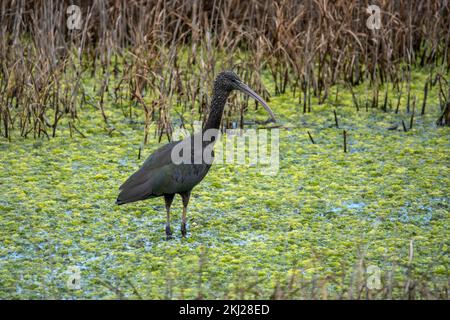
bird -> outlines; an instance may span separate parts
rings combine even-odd
[[[270,115],[269,121],[276,121],[274,113],[264,100],[239,78],[234,71],[223,71],[217,75],[213,87],[213,93],[208,117],[201,131],[182,140],[170,142],[157,149],[145,160],[141,167],[124,182],[119,188],[120,192],[115,203],[121,205],[151,198],[164,197],[166,213],[165,231],[167,240],[172,239],[172,231],[170,225],[170,209],[174,198],[177,193],[181,196],[183,205],[181,229],[182,237],[186,237],[186,215],[192,189],[203,180],[211,167],[214,155],[214,151],[211,152],[212,160],[200,157],[206,149],[214,146],[216,136],[214,133],[219,131],[226,101],[233,90],[239,90],[258,101]],[[201,138],[212,131],[214,136],[208,141],[203,141],[196,147],[195,142],[197,138]],[[174,155],[183,157],[184,161],[179,161]]]

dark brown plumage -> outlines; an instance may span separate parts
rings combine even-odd
[[[172,233],[170,227],[170,208],[175,194],[180,194],[183,201],[183,210],[181,232],[184,237],[186,233],[186,212],[191,190],[205,177],[212,163],[201,159],[200,163],[194,162],[195,154],[194,141],[197,135],[201,135],[210,129],[219,129],[226,101],[232,90],[239,90],[249,95],[259,101],[269,113],[272,119],[275,120],[274,114],[262,98],[241,81],[234,72],[227,71],[219,74],[215,81],[210,113],[202,131],[183,140],[169,143],[161,147],[148,157],[139,170],[129,177],[120,187],[120,193],[117,199],[116,203],[120,205],[146,199],[163,196],[165,200],[167,217],[166,228],[167,239],[171,238]],[[191,147],[190,162],[176,164],[171,157],[174,149],[186,145]],[[202,151],[214,141],[201,142]]]

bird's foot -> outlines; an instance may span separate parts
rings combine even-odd
[[[172,238],[172,232],[170,226],[166,226],[166,230],[165,228],[166,234],[166,240],[171,240]]]
[[[182,223],[181,228],[181,232],[183,237],[186,237],[186,232],[187,234],[186,229],[186,223]]]

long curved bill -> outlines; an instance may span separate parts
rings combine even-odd
[[[276,120],[275,116],[273,112],[264,100],[249,87],[245,84],[243,82],[239,82],[238,84],[239,90],[247,94],[262,104],[265,109],[270,115],[272,119],[273,122],[276,122]]]

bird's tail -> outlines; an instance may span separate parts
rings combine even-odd
[[[119,196],[116,200],[115,204],[117,205],[121,205],[126,203],[128,202],[124,202],[124,201],[120,199],[120,198]]]
[[[117,198],[116,203],[117,205],[121,205],[147,199],[150,198],[157,196],[153,194],[152,193],[149,189],[148,183],[141,183],[143,184],[125,186],[121,190]]]

